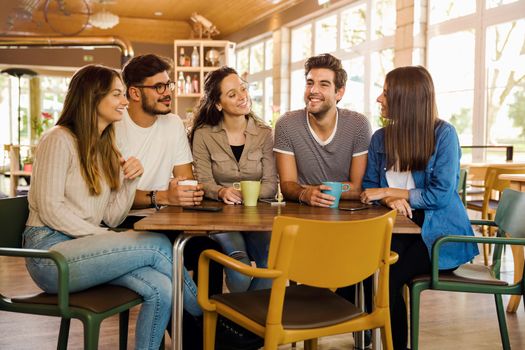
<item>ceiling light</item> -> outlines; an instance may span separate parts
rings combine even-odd
[[[162,16],[163,14],[164,13],[160,11],[157,11],[153,13],[155,14],[153,15],[158,16]]]
[[[116,15],[104,9],[92,15],[91,14],[90,21],[91,25],[98,28],[103,29],[107,29],[112,28],[118,24],[119,22],[119,17]]]

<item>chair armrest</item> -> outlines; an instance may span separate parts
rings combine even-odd
[[[66,260],[64,256],[58,252],[46,250],[27,249],[19,248],[0,248],[0,256],[22,257],[27,258],[35,258],[50,259],[57,265],[58,273],[58,304],[60,311],[64,316],[69,317],[71,314],[69,308],[69,268]]]
[[[450,235],[441,237],[435,241],[432,250],[431,267],[432,265],[431,276],[431,284],[434,288],[438,282],[439,284],[439,251],[442,244],[449,242],[477,243],[503,244],[506,245],[525,245],[525,239],[519,238],[497,237],[486,237],[466,236]]]
[[[491,226],[495,227],[499,226],[493,221],[489,220],[470,220],[470,224],[473,225],[478,225]]]
[[[387,264],[391,265],[397,262],[399,258],[399,254],[391,250],[389,258],[386,262]]]
[[[215,261],[228,268],[232,269],[245,275],[257,278],[275,278],[281,276],[282,272],[277,270],[273,270],[265,268],[255,268],[251,266],[245,264],[237,260],[215,250],[210,249],[204,251],[201,256],[204,255],[210,259]]]
[[[228,268],[230,268],[243,274],[254,277],[263,278],[276,278],[282,275],[282,271],[268,269],[256,268],[247,265],[239,261],[217,251],[215,250],[209,249],[202,252],[199,259],[198,269],[199,271],[197,289],[198,287],[197,297],[199,305],[206,311],[214,311],[216,306],[209,302],[209,262],[212,260]]]

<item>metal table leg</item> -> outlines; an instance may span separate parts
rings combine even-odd
[[[182,350],[182,345],[183,307],[184,279],[184,275],[183,271],[184,267],[184,260],[183,251],[187,241],[193,237],[193,236],[182,233],[176,238],[173,247],[173,298],[174,298],[172,314],[172,350]]]
[[[355,305],[360,309],[365,312],[364,287],[363,282],[361,282],[356,286],[355,299]],[[355,332],[353,333],[354,337],[354,348],[357,349],[365,349],[364,331],[358,331],[360,332]]]

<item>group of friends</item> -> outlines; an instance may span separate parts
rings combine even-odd
[[[30,213],[23,238],[25,248],[48,249],[62,253],[69,264],[70,290],[79,291],[103,283],[125,286],[139,293],[144,299],[137,321],[135,349],[158,349],[170,320],[172,300],[172,234],[133,231],[132,226],[136,209],[199,205],[206,198],[234,205],[242,203],[242,195],[232,184],[242,180],[261,181],[260,198],[272,198],[276,193],[279,182],[285,199],[312,206],[329,207],[334,200],[323,181],[335,181],[350,184],[350,190],[342,194],[343,199],[358,199],[365,203],[378,202],[408,217],[421,227],[421,235],[394,235],[391,249],[399,254],[399,261],[390,268],[390,308],[395,350],[407,348],[407,316],[401,288],[416,275],[430,272],[430,249],[437,238],[446,234],[473,235],[465,209],[457,192],[461,151],[457,134],[452,125],[438,118],[433,81],[426,68],[413,66],[397,68],[387,74],[382,92],[377,99],[386,125],[372,135],[370,121],[360,113],[336,107],[345,92],[347,75],[339,59],[329,54],[310,57],[305,64],[304,108],[286,113],[279,118],[274,131],[252,112],[248,86],[234,69],[225,66],[206,74],[203,91],[189,136],[181,119],[171,112],[172,93],[176,85],[170,78],[171,60],[148,53],[133,58],[119,71],[99,65],[88,65],[78,70],[71,80],[61,114],[56,125],[42,136],[37,148],[29,196]],[[226,232],[199,239],[185,251],[184,302],[185,314],[197,320],[203,316],[197,301],[195,281],[197,256],[202,249],[215,248],[249,265],[253,260],[258,267],[266,267],[270,233]],[[27,269],[38,286],[47,292],[57,293],[57,272],[51,260],[27,259]],[[475,244],[456,243],[445,246],[440,256],[439,269],[450,271],[479,253]],[[271,280],[253,279],[226,269],[226,285],[231,292],[271,288]],[[222,291],[222,268],[216,267],[212,274],[212,290]],[[190,179],[199,180],[196,186],[183,184]]]

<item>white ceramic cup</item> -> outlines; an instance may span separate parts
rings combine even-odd
[[[181,180],[180,182],[179,180],[177,184],[180,186],[196,186],[198,185],[198,181],[196,180]]]

